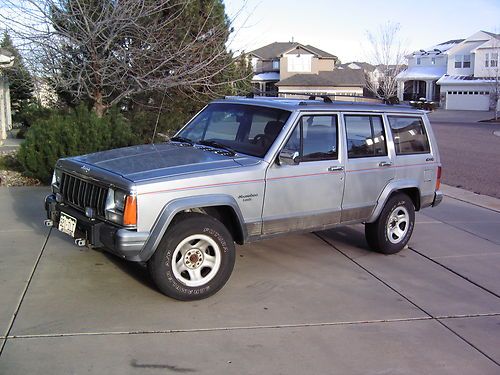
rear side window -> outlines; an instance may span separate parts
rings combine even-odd
[[[423,122],[421,117],[416,117],[388,116],[389,122],[393,137],[395,149],[397,155],[425,153],[430,153],[430,148],[428,139]]]
[[[354,158],[367,157],[386,156],[387,154],[386,139],[381,116],[359,115],[344,115],[347,136],[348,158]]]

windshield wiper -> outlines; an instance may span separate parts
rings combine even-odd
[[[216,148],[222,149],[231,153],[234,155],[236,154],[236,151],[233,149],[227,146],[216,141],[210,140],[202,140],[198,142],[200,144],[210,146]]]
[[[190,144],[192,147],[194,143],[192,140],[188,138],[180,136],[176,136],[171,138],[170,137],[170,141],[172,141],[186,143]]]

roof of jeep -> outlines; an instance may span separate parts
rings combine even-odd
[[[421,114],[426,112],[406,105],[393,105],[364,102],[334,101],[331,103],[326,103],[320,100],[312,100],[308,99],[259,97],[254,98],[238,97],[228,97],[212,101],[211,103],[225,103],[262,106],[275,108],[292,111],[343,111],[382,112],[405,113],[414,113]]]

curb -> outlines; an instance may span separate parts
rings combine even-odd
[[[441,190],[444,195],[461,201],[468,203],[491,210],[500,213],[500,199],[493,197],[485,195],[478,194],[469,191],[444,184],[441,184]]]

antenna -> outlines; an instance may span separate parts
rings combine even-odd
[[[155,138],[160,117],[164,102],[164,101],[166,94],[166,90],[163,95],[161,103],[159,108],[155,125],[151,142],[151,144],[154,144],[154,140]]]

